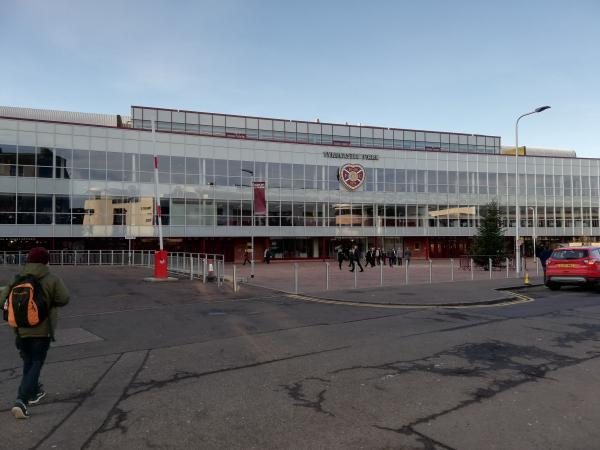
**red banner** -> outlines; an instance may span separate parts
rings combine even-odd
[[[254,212],[254,216],[266,216],[267,213],[266,208],[266,183],[263,181],[255,181],[253,183],[254,199],[253,197]]]

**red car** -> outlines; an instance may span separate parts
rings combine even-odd
[[[592,286],[597,285],[600,280],[600,247],[570,247],[568,248],[559,248],[554,250],[551,256],[547,261],[545,277],[545,285],[552,290],[560,289],[561,285],[577,285]]]

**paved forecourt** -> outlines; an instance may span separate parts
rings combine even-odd
[[[243,284],[240,292],[187,280],[158,284],[139,281],[148,274],[147,268],[52,268],[64,278],[73,295],[72,303],[61,312],[58,337],[41,376],[49,395],[32,409],[32,418],[15,423],[9,412],[20,376],[20,360],[12,344],[11,330],[1,325],[0,337],[7,345],[0,348],[0,411],[7,416],[0,426],[6,448],[229,448],[292,449],[327,448],[530,449],[589,448],[600,439],[596,425],[600,417],[594,401],[600,394],[594,375],[600,368],[597,343],[600,339],[600,306],[597,293],[573,289],[553,293],[539,286],[519,291],[535,300],[506,306],[460,309],[391,309],[320,303]],[[436,293],[433,286],[422,286],[410,296],[424,303],[431,296],[450,298],[449,290],[460,288],[460,283],[449,283]],[[395,291],[385,287],[374,303],[384,303]],[[0,270],[0,285],[10,279],[12,269]],[[481,280],[479,291],[492,287]]]
[[[273,262],[269,265],[258,261],[254,267],[254,278],[250,264],[236,264],[236,274],[242,281],[258,286],[285,292],[309,294],[313,294],[328,290],[332,291],[359,288],[398,287],[407,285],[449,282],[462,282],[467,283],[472,281],[517,279],[514,269],[507,272],[505,268],[494,268],[491,272],[475,265],[472,272],[468,262],[461,265],[459,259],[453,260],[431,260],[431,271],[429,262],[424,260],[413,260],[409,266],[393,266],[385,265],[364,267],[364,271],[350,272],[347,261],[343,262],[341,271],[336,261],[300,262]],[[533,260],[529,259],[527,263],[529,277],[542,276],[541,266],[538,268]],[[234,270],[231,264],[227,264],[226,273],[230,277]]]

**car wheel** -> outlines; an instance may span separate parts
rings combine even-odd
[[[546,285],[550,290],[558,290],[561,288],[560,284],[558,284],[554,282],[547,282]]]

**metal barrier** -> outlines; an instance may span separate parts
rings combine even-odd
[[[64,266],[121,266],[154,267],[154,251],[141,250],[49,250],[49,264]],[[204,282],[215,280],[219,287],[223,285],[225,278],[225,270],[224,255],[220,254],[192,253],[177,252],[169,254],[168,268],[169,272],[175,275],[188,277],[192,279],[200,279]],[[0,265],[22,265],[26,263],[27,252],[0,252]]]
[[[491,270],[515,270],[515,259],[502,255],[461,255],[459,261],[459,268],[466,271],[479,270],[489,271],[491,266]]]
[[[489,257],[479,266],[474,258],[468,257],[459,263],[453,258],[436,260],[432,259],[420,260],[414,260],[409,264],[397,265],[386,265],[382,263],[378,266],[365,267],[364,275],[357,270],[350,274],[345,270],[331,270],[331,262],[313,263],[306,266],[294,262],[288,265],[282,266],[281,277],[273,277],[272,273],[267,274],[261,271],[267,266],[260,266],[257,274],[256,281],[251,282],[262,286],[296,294],[314,292],[322,290],[329,291],[333,289],[345,290],[350,288],[357,289],[373,288],[385,286],[390,287],[397,287],[415,284],[430,284],[446,282],[462,283],[466,282],[488,280],[505,280],[511,278],[520,278],[523,274],[516,274],[514,270],[514,262],[505,257],[502,262]],[[237,266],[236,282],[245,283],[249,281],[244,273],[241,277]],[[524,259],[521,267],[527,267]],[[529,265],[533,268],[534,264],[529,260]]]

